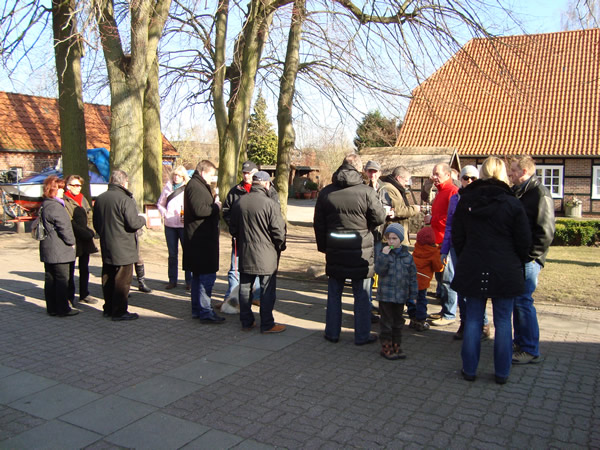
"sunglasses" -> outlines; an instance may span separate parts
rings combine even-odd
[[[461,178],[465,181],[470,181],[468,180],[474,181],[478,179],[477,177],[473,176],[466,176],[466,175]]]
[[[75,187],[80,187],[83,185],[79,184],[71,184],[68,186]]]

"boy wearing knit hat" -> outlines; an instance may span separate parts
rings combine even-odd
[[[409,327],[419,331],[425,331],[430,327],[426,320],[427,318],[427,299],[426,295],[432,279],[434,272],[441,272],[444,268],[441,260],[439,247],[435,245],[435,235],[433,229],[429,226],[424,226],[417,234],[417,239],[413,253],[414,262],[417,269],[418,292],[416,304],[416,311],[415,316],[410,318],[411,319]]]
[[[375,262],[375,271],[379,277],[377,295],[380,313],[380,338],[382,346],[380,352],[381,356],[389,360],[404,359],[406,356],[400,347],[401,343],[401,332],[404,322],[403,316],[404,306],[407,301],[416,299],[418,287],[417,282],[417,271],[412,256],[406,246],[402,244],[405,234],[404,227],[398,223],[392,223],[384,230],[384,236],[388,244],[382,248]]]

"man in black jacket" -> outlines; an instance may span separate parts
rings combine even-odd
[[[184,232],[183,255],[183,269],[192,273],[191,286],[191,300],[192,318],[199,319],[201,323],[210,324],[219,324],[224,322],[225,318],[218,316],[214,311],[211,304],[212,290],[216,280],[216,275],[219,268],[219,226],[221,203],[215,200],[210,183],[216,172],[215,164],[207,160],[202,160],[198,164],[194,173],[184,189]]]
[[[239,286],[240,319],[243,331],[248,331],[255,327],[255,319],[251,310],[250,291],[256,279],[260,281],[261,294],[260,299],[260,328],[262,333],[278,333],[285,330],[285,325],[275,324],[273,313],[273,309],[276,298],[276,275],[281,251],[285,249],[285,224],[281,214],[280,205],[269,197],[270,177],[267,172],[259,171],[254,174],[250,192],[235,202],[231,210],[229,229],[232,236],[236,239],[239,258],[240,281]]]
[[[516,296],[513,314],[514,334],[514,345],[513,364],[524,364],[540,362],[539,341],[539,326],[532,296],[537,284],[539,272],[543,268],[548,250],[553,240],[555,228],[554,211],[554,205],[550,192],[535,174],[536,168],[534,160],[528,156],[522,156],[511,161],[509,177],[514,185],[513,190],[524,206],[530,226],[532,242],[529,252],[528,261],[525,265],[525,292],[520,296]]]
[[[146,225],[146,220],[143,214],[139,214],[132,194],[128,189],[129,183],[127,174],[120,170],[114,170],[111,175],[107,191],[99,196],[95,202],[93,212],[93,225],[100,238],[102,258],[102,284],[105,303],[103,308],[105,317],[112,317],[112,321],[133,320],[138,318],[137,314],[128,312],[128,297],[133,271],[133,264],[139,260],[139,253],[136,231]]]
[[[342,314],[341,298],[345,280],[351,278],[354,297],[354,313],[355,345],[362,345],[377,341],[377,335],[371,333],[369,290],[374,271],[374,240],[372,231],[384,222],[386,212],[374,189],[363,183],[361,158],[354,153],[346,156],[343,163],[334,174],[332,178],[333,183],[327,186],[320,192],[316,203],[313,223],[318,251],[326,254],[326,272],[329,278],[326,320],[325,339],[331,342],[338,342],[341,330]]]
[[[242,180],[236,185],[231,188],[223,204],[222,212],[224,220],[229,227],[230,224],[230,216],[233,205],[244,195],[250,192],[252,185],[252,177],[259,170],[253,161],[248,160],[242,164]],[[226,302],[230,298],[237,298],[237,288],[239,284],[239,273],[238,269],[239,261],[236,238],[232,237],[231,265],[228,274],[228,288],[224,297]],[[256,303],[260,297],[260,285],[257,279],[253,287],[252,298]],[[277,194],[272,185],[269,189],[269,196],[278,201]]]

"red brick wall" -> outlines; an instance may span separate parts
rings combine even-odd
[[[52,167],[56,165],[61,154],[41,153],[24,153],[0,152],[0,170],[7,170],[13,167],[22,167],[24,176],[30,175],[33,173],[37,173],[48,167]]]

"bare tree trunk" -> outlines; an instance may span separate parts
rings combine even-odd
[[[143,163],[144,195],[144,203],[156,203],[160,195],[162,186],[162,139],[160,115],[159,77],[158,68],[158,57],[156,57],[150,69],[145,91],[143,110],[144,132]]]
[[[279,196],[283,216],[287,221],[287,202],[289,186],[290,158],[295,145],[295,132],[292,121],[292,112],[296,78],[298,73],[299,65],[299,53],[303,23],[306,17],[305,0],[295,0],[292,15],[284,68],[280,83],[280,91],[278,103],[278,151],[275,183]]]
[[[111,96],[111,126],[110,130],[111,150],[110,158],[111,170],[120,169],[128,173],[131,190],[140,210],[143,206],[144,188],[143,166],[144,138],[144,97],[149,74],[156,59],[158,44],[170,5],[170,0],[139,0],[134,8],[130,8],[131,20],[131,56],[124,53],[114,12],[112,0],[97,0],[98,22],[109,79]]]
[[[219,179],[218,184],[220,192],[225,195],[236,182],[240,155],[244,149],[245,135],[253,97],[256,75],[263,48],[268,36],[275,9],[270,5],[276,2],[268,2],[261,0],[252,0],[240,40],[236,44],[236,50],[235,61],[239,62],[239,66],[232,68],[234,75],[227,109],[224,99],[225,81],[226,73],[225,64],[225,51],[228,4],[228,0],[223,0],[219,6],[216,23],[217,34],[215,42],[215,64],[216,70],[213,88],[213,92],[215,107],[215,113],[220,145],[219,164]]]
[[[81,66],[82,47],[77,31],[74,0],[52,0],[52,10],[55,58],[59,91],[58,104],[59,108],[63,177],[75,174],[80,175],[84,180],[83,194],[90,200],[90,192],[84,107],[82,95]]]

